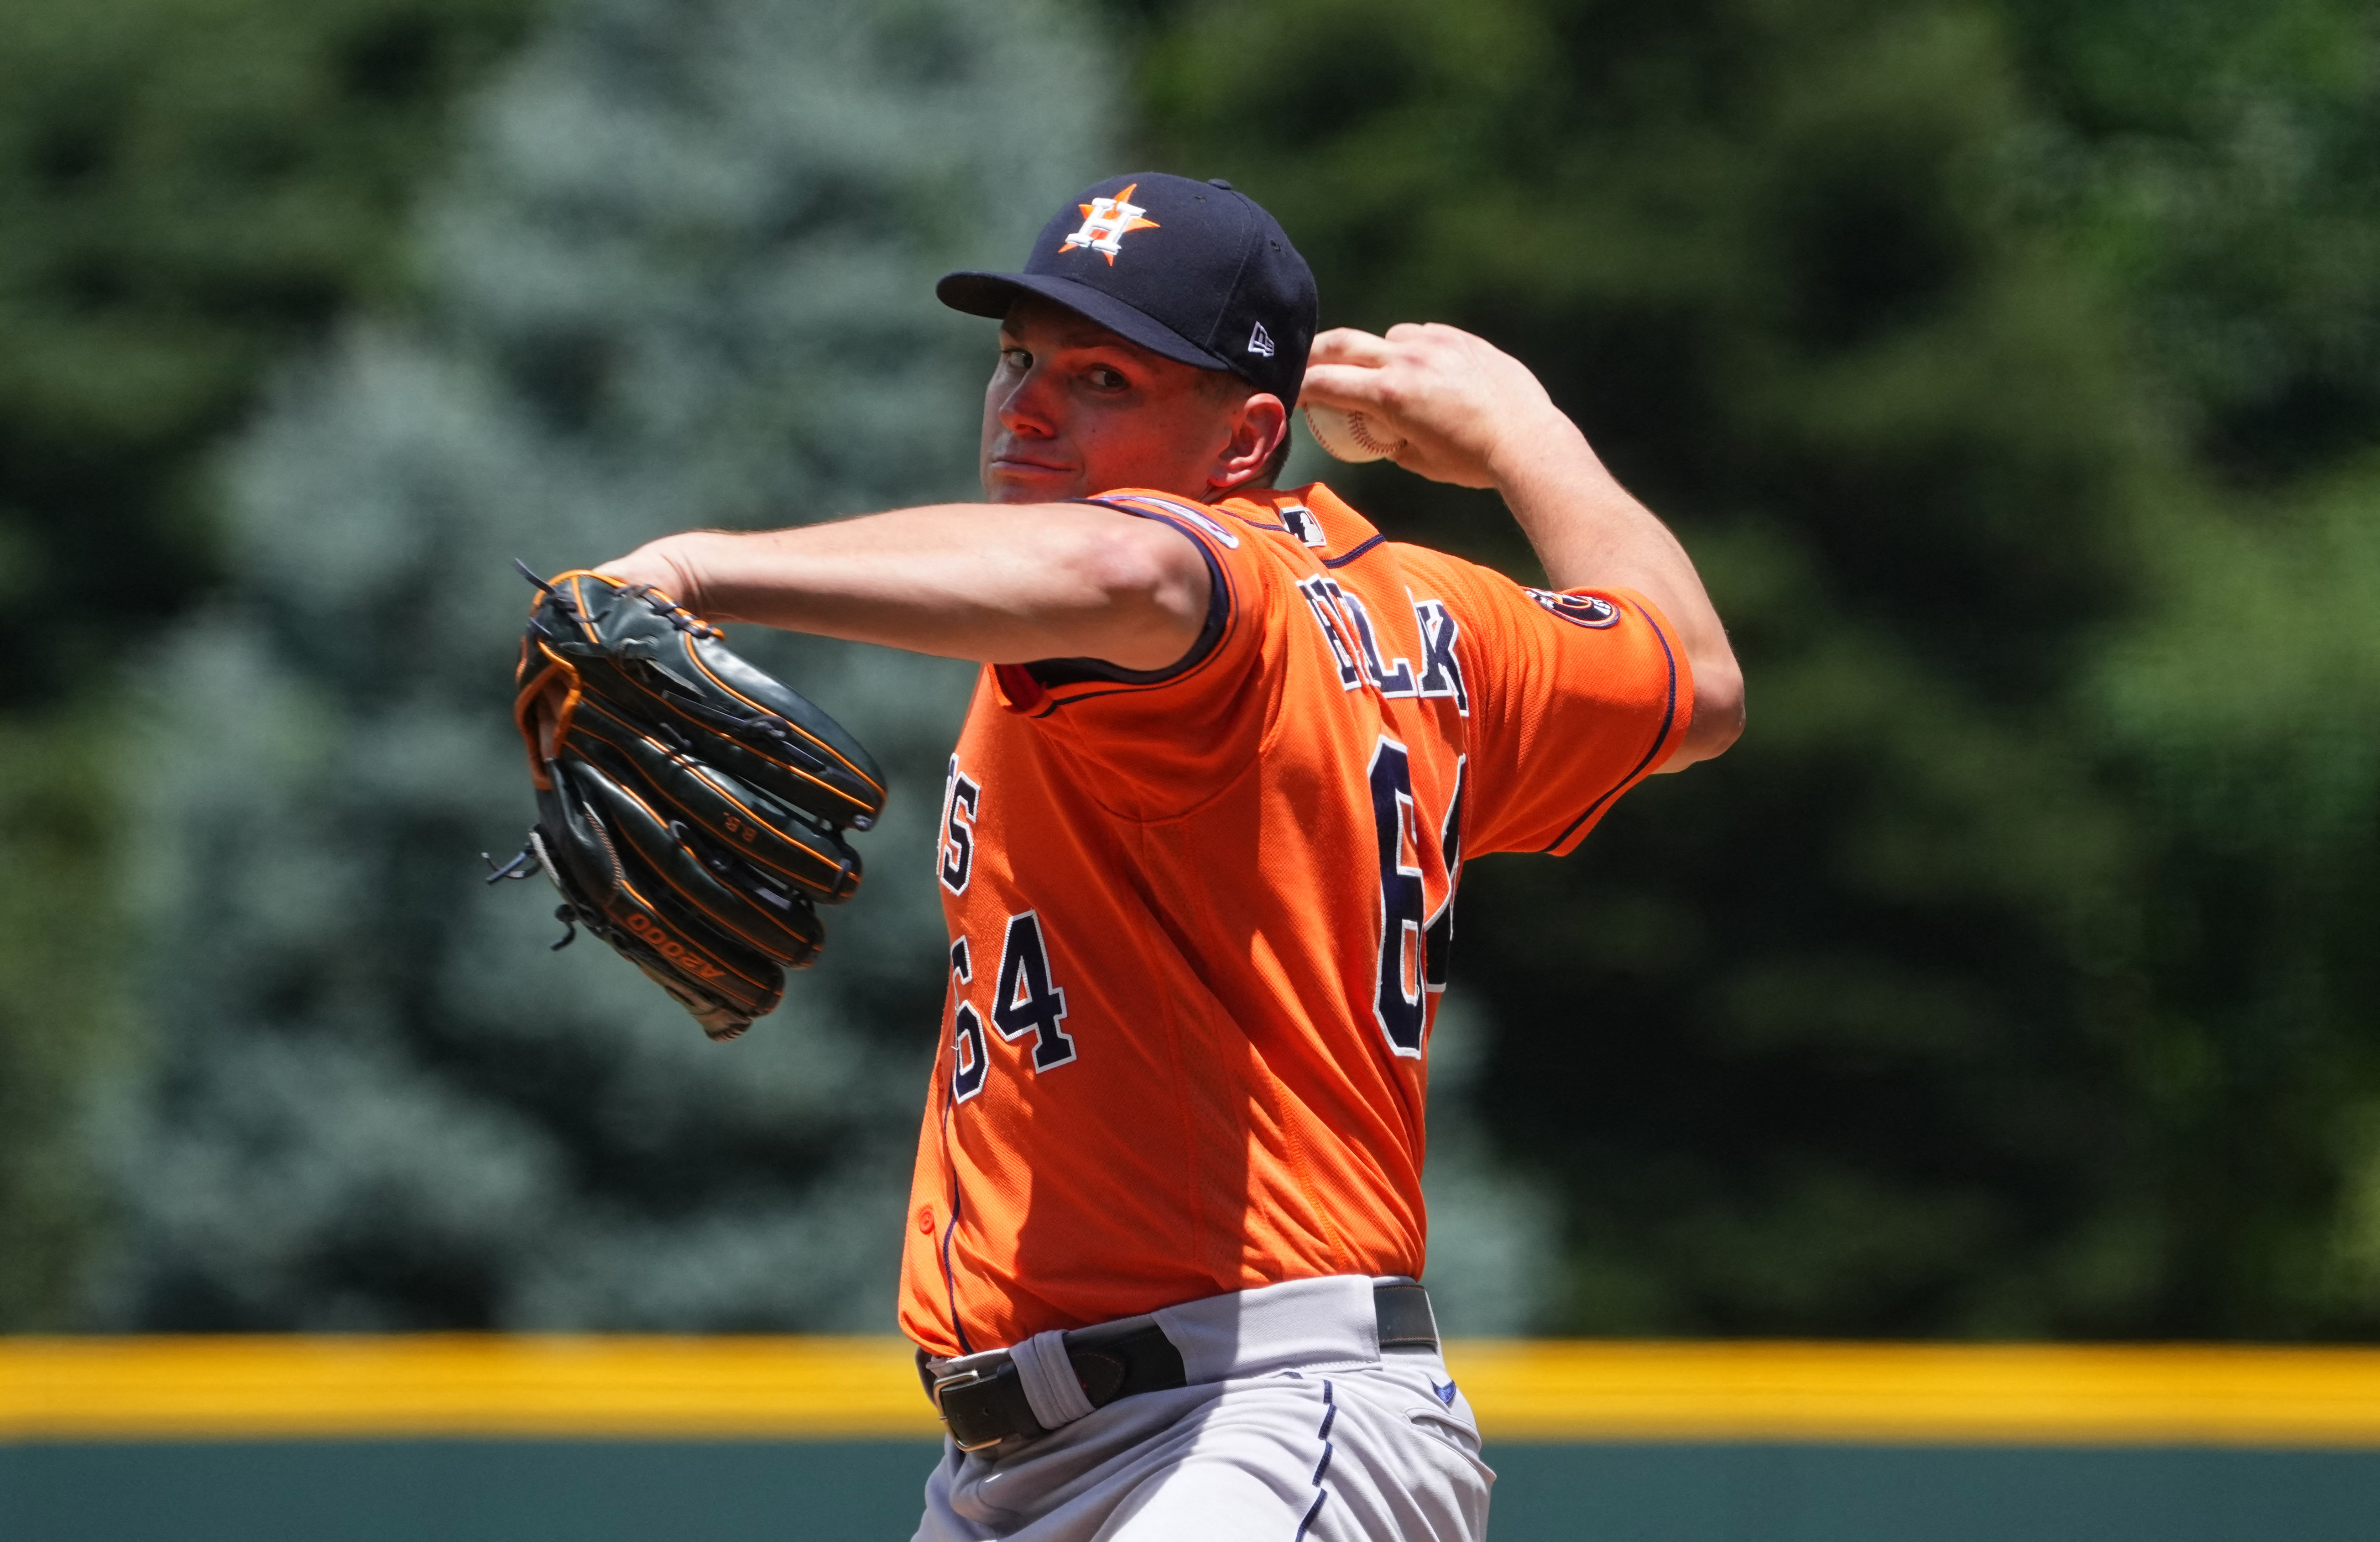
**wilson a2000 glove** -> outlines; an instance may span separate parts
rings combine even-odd
[[[522,877],[541,867],[563,893],[557,917],[593,931],[671,992],[714,1039],[734,1038],[782,1001],[784,969],[812,963],[824,940],[815,905],[842,904],[858,888],[862,867],[842,832],[869,829],[883,807],[884,777],[868,753],[824,711],[726,648],[718,630],[649,586],[627,586],[596,572],[573,571],[539,585],[516,670],[516,721],[528,745],[539,815],[525,849],[499,876]]]

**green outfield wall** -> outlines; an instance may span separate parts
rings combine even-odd
[[[828,1541],[908,1536],[939,1443],[900,1343],[884,1340],[440,1338],[0,1341],[0,1542],[628,1542]],[[1509,1542],[2380,1542],[2380,1354],[2365,1351],[1991,1346],[1456,1342],[1448,1361],[1472,1392],[1499,1475],[1493,1536]]]
[[[0,1448],[0,1536],[15,1542],[875,1542],[909,1536],[924,1475],[939,1452],[923,1441],[335,1441],[38,1443]],[[1488,1451],[1498,1472],[1494,1542],[2371,1542],[2380,1536],[2380,1453],[2185,1449],[2005,1449],[1765,1444],[1517,1444]]]

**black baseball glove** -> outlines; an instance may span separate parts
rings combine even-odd
[[[843,903],[859,887],[862,867],[841,832],[868,829],[882,809],[884,779],[869,755],[822,710],[724,647],[721,632],[654,589],[578,570],[544,581],[522,568],[538,587],[516,673],[516,720],[528,745],[540,816],[525,850],[497,876],[524,878],[541,867],[564,895],[556,917],[590,929],[670,991],[714,1039],[733,1038],[782,1002],[784,968],[808,965],[824,941],[815,905]]]

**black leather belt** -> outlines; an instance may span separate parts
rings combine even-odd
[[[1050,1433],[1033,1413],[1017,1366],[1004,1349],[947,1362],[939,1375],[922,1348],[917,1354],[920,1378],[957,1445],[963,1451],[981,1450],[1011,1437],[1034,1437]],[[1137,1326],[1109,1325],[1068,1332],[1064,1341],[1068,1359],[1090,1405],[1098,1409],[1127,1396],[1188,1385],[1181,1353],[1154,1323]],[[1427,1291],[1417,1283],[1376,1284],[1373,1298],[1380,1349],[1437,1349],[1439,1339]]]

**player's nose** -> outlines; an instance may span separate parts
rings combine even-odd
[[[1062,395],[1046,367],[1038,361],[1014,379],[997,405],[997,417],[1002,428],[1014,434],[1037,438],[1052,437],[1057,431]]]

